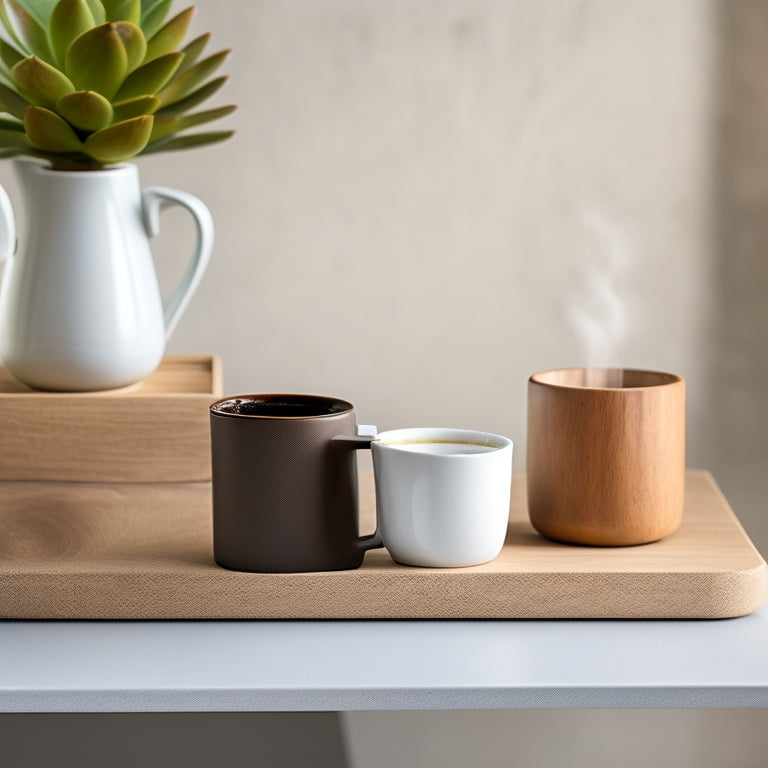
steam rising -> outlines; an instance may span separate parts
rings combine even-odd
[[[628,239],[615,223],[595,207],[587,207],[581,210],[580,222],[585,233],[588,246],[585,250],[575,291],[568,309],[568,318],[581,347],[585,367],[614,369],[608,380],[585,383],[600,386],[621,386],[620,378],[626,338],[627,313],[619,288],[619,284],[630,263],[632,255]]]

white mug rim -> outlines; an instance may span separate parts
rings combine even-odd
[[[465,429],[438,427],[411,427],[406,428],[387,430],[378,434],[371,444],[372,448],[402,452],[417,453],[412,446],[425,443],[464,443],[483,446],[491,450],[476,453],[454,454],[432,454],[419,451],[419,455],[427,455],[442,459],[478,459],[501,450],[513,447],[513,441],[505,436],[489,432]]]

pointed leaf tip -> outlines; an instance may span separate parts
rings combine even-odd
[[[59,65],[63,67],[65,62],[66,52],[70,44],[80,35],[95,25],[93,14],[86,0],[59,0],[52,12],[49,24],[49,33],[53,50]]]
[[[67,50],[65,64],[65,71],[78,90],[95,90],[110,100],[115,95],[127,72],[129,58],[119,28],[119,22],[107,22],[83,33],[74,40]]]
[[[31,104],[53,108],[61,97],[75,90],[71,81],[57,69],[36,56],[32,56],[21,60],[11,69],[11,76],[20,94]]]
[[[201,55],[211,38],[211,33],[204,33],[191,41],[180,50],[184,55],[184,59],[179,71],[179,75],[195,64]]]
[[[49,152],[60,153],[78,152],[82,150],[82,144],[72,128],[64,119],[54,112],[43,107],[30,105],[26,112],[24,121],[26,133],[30,140],[40,148]]]
[[[121,101],[147,95],[155,95],[166,85],[176,72],[183,59],[183,54],[176,52],[160,56],[144,64],[130,74],[126,79],[115,96],[115,101]]]
[[[230,50],[224,50],[209,56],[174,78],[158,95],[164,105],[171,105],[188,95],[200,84],[214,73],[221,65],[229,54]]]
[[[191,6],[175,16],[156,32],[148,41],[146,59],[150,60],[158,56],[178,49],[187,31],[196,12],[195,6]]]
[[[127,56],[127,72],[129,73],[136,69],[144,60],[147,48],[146,40],[142,31],[139,27],[134,24],[127,22],[122,22],[115,25],[116,30],[125,48]]]
[[[97,131],[108,125],[112,121],[113,109],[109,101],[95,91],[78,91],[63,96],[58,102],[56,111],[77,129],[89,132]]]
[[[140,153],[148,143],[154,121],[152,116],[141,116],[117,123],[93,134],[86,140],[83,146],[86,153],[100,162],[107,163],[117,163],[122,162]]]
[[[148,145],[144,154],[148,154],[157,152],[174,151],[200,147],[224,141],[234,136],[235,131],[218,131],[210,132],[166,137]]]

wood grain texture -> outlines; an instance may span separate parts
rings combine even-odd
[[[211,490],[208,483],[144,484],[0,483],[0,618],[69,619],[374,618],[716,618],[749,614],[764,602],[768,593],[768,568],[744,532],[709,473],[688,472],[685,520],[678,531],[660,542],[635,547],[608,549],[559,544],[537,535],[527,519],[524,476],[515,475],[508,536],[503,552],[493,562],[470,568],[444,569],[414,568],[395,564],[384,550],[369,551],[361,568],[347,571],[295,574],[259,574],[228,571],[215,565],[212,555]],[[374,505],[372,474],[361,476],[363,533],[372,526]]]
[[[616,546],[653,542],[678,529],[684,509],[685,458],[685,381],[671,374],[615,369],[563,369],[535,374],[528,382],[528,417],[527,462],[529,504],[532,524],[541,534],[557,540],[581,544]],[[620,380],[611,383],[609,374],[617,374]]]
[[[24,480],[102,482],[190,482],[211,480],[208,406],[222,393],[221,363],[217,357],[167,356],[154,373],[141,382],[123,389],[96,393],[56,393],[31,390],[13,379],[4,368],[0,370],[0,480]]]

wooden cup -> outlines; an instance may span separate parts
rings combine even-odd
[[[550,370],[532,375],[528,385],[527,482],[530,521],[543,536],[566,542],[603,546],[634,545],[658,540],[676,531],[682,520],[685,472],[685,383],[679,376],[657,372],[616,369],[573,369]]]

